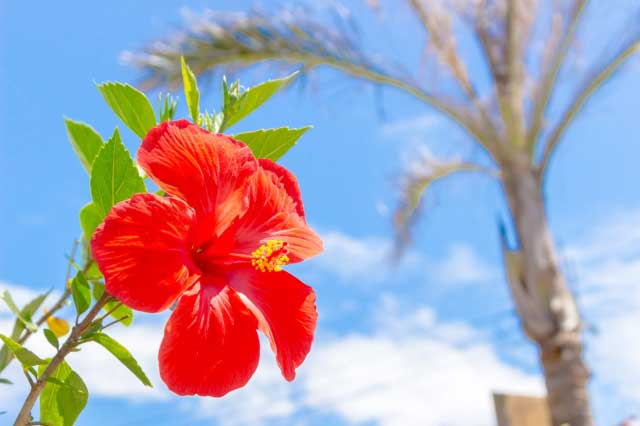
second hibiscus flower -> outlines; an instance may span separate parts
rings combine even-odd
[[[143,141],[138,154],[138,162],[146,172],[169,196],[163,197],[153,194],[138,194],[116,205],[95,232],[91,244],[93,255],[105,278],[106,290],[130,308],[147,312],[159,312],[178,302],[167,324],[159,355],[160,375],[170,389],[180,395],[221,396],[246,384],[257,368],[259,353],[258,328],[268,337],[283,375],[288,380],[293,380],[295,372],[310,350],[317,318],[314,293],[312,289],[281,268],[285,265],[301,261],[322,252],[322,242],[306,223],[302,201],[296,179],[289,171],[269,160],[256,158],[245,144],[223,135],[210,133],[187,121],[164,122],[150,131]]]

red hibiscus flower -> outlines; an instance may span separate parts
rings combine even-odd
[[[151,130],[144,139],[138,153],[138,162],[146,172],[169,196],[163,197],[151,193],[139,194],[116,205],[96,231],[91,241],[92,253],[105,278],[106,290],[127,306],[144,312],[159,312],[178,302],[167,323],[159,354],[160,375],[170,389],[180,395],[221,396],[246,384],[257,367],[259,356],[258,328],[268,337],[282,374],[288,380],[294,380],[296,369],[303,361],[310,349],[316,325],[315,295],[312,289],[282,269],[283,265],[301,261],[322,251],[322,242],[306,223],[300,192],[295,177],[285,168],[265,159],[257,160],[245,144],[221,134],[212,134],[185,120],[162,124]]]

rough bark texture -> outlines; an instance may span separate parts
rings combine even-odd
[[[510,164],[504,178],[505,189],[516,229],[519,245],[517,273],[510,272],[509,282],[517,309],[526,333],[539,346],[542,365],[544,370],[549,406],[553,425],[593,426],[588,395],[589,372],[582,358],[581,321],[573,295],[569,292],[564,279],[547,222],[539,177],[525,157]]]

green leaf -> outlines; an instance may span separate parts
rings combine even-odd
[[[135,193],[146,192],[144,181],[139,175],[137,168],[129,153],[121,141],[117,128],[113,135],[100,151],[93,164],[90,183],[93,201],[102,219],[107,215],[113,205],[130,197]]]
[[[13,383],[9,380],[4,378],[0,378],[0,384],[12,385]]]
[[[24,368],[28,368],[35,365],[41,365],[46,363],[46,361],[40,358],[32,352],[25,348],[14,340],[0,333],[0,338],[8,348],[15,356],[20,362]]]
[[[240,133],[233,136],[235,138],[247,144],[257,158],[267,158],[276,161],[282,157],[286,152],[294,146],[299,138],[308,130],[313,126],[308,126],[303,128],[291,129],[287,127],[272,129],[266,129],[249,132]]]
[[[62,361],[54,373],[50,376],[52,380],[48,380],[40,396],[40,420],[43,424],[48,423],[54,426],[73,426],[82,411],[86,405],[88,398],[88,392],[86,386],[80,376],[72,370],[66,361]],[[45,368],[43,365],[38,371],[41,375]]]
[[[158,109],[160,122],[172,121],[175,114],[177,106],[177,102],[170,94],[166,94],[163,102],[163,98],[161,94],[158,95],[159,105]]]
[[[99,344],[109,351],[113,355],[142,382],[145,386],[152,387],[152,385],[148,378],[138,363],[127,349],[119,343],[109,336],[103,333],[97,333],[92,338],[92,340]]]
[[[81,209],[79,214],[81,227],[83,231],[84,236],[87,241],[90,241],[94,231],[101,222],[103,217],[100,210],[94,202],[89,202]]]
[[[181,57],[181,63],[183,82],[185,96],[192,120],[200,126],[201,122],[199,108],[199,100],[200,96],[195,75],[189,67],[184,58],[185,57]]]
[[[82,271],[78,271],[73,280],[71,284],[72,297],[76,310],[78,316],[85,312],[89,308],[91,304],[91,289],[87,280]]]
[[[61,386],[65,386],[65,383],[62,381],[54,377],[49,376],[45,381],[47,381],[46,382],[55,384]]]
[[[15,304],[9,292],[5,290],[1,298],[5,303],[14,315],[32,332],[36,331],[38,327],[29,318],[24,316],[20,310]]]
[[[155,115],[151,104],[144,93],[127,84],[115,82],[108,82],[97,85],[97,87],[107,103],[129,129],[143,139],[150,129],[156,125]]]
[[[49,343],[57,349],[59,349],[59,343],[58,339],[51,329],[45,328],[43,330],[45,337]]]
[[[103,276],[97,265],[96,261],[92,261],[86,271],[85,276],[89,281],[93,281],[101,279]]]
[[[24,306],[20,313],[22,317],[31,320],[33,315],[40,307],[48,295],[50,294],[51,290],[50,290],[45,293],[38,296]],[[4,370],[11,360],[13,355],[6,345],[3,345],[0,351],[0,371]],[[12,332],[10,337],[14,340],[18,340],[22,334],[25,328],[24,324],[20,319],[16,319]]]
[[[121,322],[123,325],[128,326],[133,322],[133,313],[131,309],[124,305],[120,302],[116,300],[117,301],[111,301],[105,304],[103,310],[107,312],[111,312],[110,316],[118,320],[124,318]],[[94,283],[93,288],[93,294],[95,300],[99,300],[102,296],[104,292],[104,284],[100,283]]]
[[[279,90],[288,84],[297,76],[298,72],[295,72],[288,76],[280,79],[271,80],[247,89],[242,93],[240,89],[239,82],[235,82],[228,88],[226,84],[226,80],[223,84],[224,96],[224,106],[223,110],[224,116],[223,121],[220,127],[219,131],[223,131],[232,126],[250,114],[265,102]]]
[[[90,174],[93,161],[104,143],[102,137],[90,126],[84,123],[65,118],[65,122],[68,136],[74,149],[86,171]]]

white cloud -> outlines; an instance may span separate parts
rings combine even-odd
[[[403,316],[391,300],[383,304],[379,331],[372,335],[351,334],[316,347],[304,370],[305,404],[322,411],[338,413],[352,424],[372,423],[381,426],[439,426],[445,424],[453,426],[486,426],[494,424],[491,392],[495,390],[519,393],[538,394],[542,392],[541,379],[524,373],[500,361],[491,345],[483,335],[466,324],[439,321],[428,307],[423,307]]]
[[[0,295],[5,291],[9,292],[13,300],[18,307],[22,307],[29,302],[44,292],[48,291],[48,289],[41,290],[37,290],[22,286],[16,285],[2,281],[0,281]],[[10,315],[12,314],[9,309],[3,301],[0,301],[0,317]],[[47,300],[56,300],[60,296],[60,292],[52,291]]]
[[[435,274],[442,282],[446,282],[454,284],[472,284],[485,283],[494,280],[498,274],[495,268],[487,263],[481,258],[477,254],[471,247],[465,244],[458,243],[450,246],[445,257],[441,262],[434,264],[433,269]]]
[[[442,123],[442,120],[438,114],[427,113],[416,116],[400,119],[383,124],[380,129],[381,135],[388,137],[400,137],[413,136],[417,134],[423,135],[427,132],[432,130],[437,126]]]
[[[309,359],[299,371],[298,380],[290,385],[282,378],[267,344],[263,341],[263,355],[259,369],[248,386],[222,399],[199,398],[179,399],[171,396],[157,375],[157,350],[162,334],[162,323],[143,317],[131,328],[116,327],[109,333],[130,350],[150,377],[156,388],[146,388],[104,349],[96,345],[86,345],[82,351],[69,357],[69,362],[84,379],[93,396],[114,397],[141,400],[170,398],[189,414],[204,418],[215,418],[220,426],[262,425],[291,417],[299,412],[316,411],[339,415],[352,425],[371,420],[382,426],[399,424],[428,426],[446,423],[453,425],[489,425],[492,421],[490,392],[495,389],[522,392],[540,392],[541,386],[539,380],[501,362],[485,336],[464,322],[441,322],[427,306],[405,314],[399,301],[387,295],[380,302],[373,321],[378,331],[373,334],[357,333],[335,337],[320,336]],[[17,364],[13,363],[5,375],[17,384],[0,393],[0,407],[16,407],[27,391]],[[50,356],[53,351],[41,336],[34,336],[26,346],[43,356]],[[5,332],[11,324],[8,319],[0,319],[0,332]],[[461,404],[466,407],[463,414],[457,409]],[[427,400],[429,410],[423,409]]]
[[[198,398],[186,409],[190,412],[196,412],[198,417],[205,418],[215,417],[220,426],[243,426],[247,425],[258,426],[265,424],[270,420],[290,417],[298,408],[293,398],[294,391],[297,387],[297,383],[289,383],[284,380],[275,361],[275,357],[270,351],[268,342],[262,339],[261,343],[262,355],[258,369],[247,386],[231,393],[221,399],[207,398]]]
[[[335,230],[322,233],[325,248],[323,254],[305,263],[313,270],[333,274],[342,282],[370,284],[388,282],[390,276],[401,274],[422,273],[426,270],[429,275],[444,283],[462,285],[484,283],[494,280],[500,272],[483,259],[467,244],[459,243],[450,245],[441,259],[429,259],[410,249],[399,262],[393,259],[393,244],[392,239],[376,236],[358,238]]]
[[[157,355],[163,333],[163,324],[138,321],[133,327],[116,326],[105,331],[128,349],[133,355],[147,375],[154,386],[150,388],[145,386],[111,354],[98,344],[90,343],[83,346],[82,352],[69,354],[68,362],[82,377],[93,395],[112,397],[124,397],[130,399],[165,399],[170,395],[159,377]]]
[[[149,315],[139,314],[133,327],[114,326],[106,332],[130,350],[155,387],[147,388],[104,348],[94,343],[83,345],[81,352],[70,354],[66,359],[72,367],[84,380],[92,397],[124,398],[131,401],[170,400],[177,401],[190,415],[196,411],[198,417],[216,418],[221,426],[260,425],[272,418],[284,418],[293,413],[296,407],[292,401],[292,386],[283,379],[267,342],[263,340],[262,345],[264,354],[257,372],[246,387],[229,395],[223,399],[203,398],[179,399],[171,394],[159,377],[157,355],[163,334],[165,314],[152,319]],[[13,386],[0,385],[0,411],[7,410],[7,418],[13,415],[28,392],[26,382],[17,363],[13,362],[1,375],[13,382]],[[35,334],[24,345],[42,357],[51,357],[55,352],[41,334]],[[35,297],[38,293],[24,286],[2,283],[0,290],[9,289],[19,306]],[[0,317],[0,333],[9,334],[14,320],[7,314]]]
[[[124,366],[102,347],[94,343],[84,345],[81,352],[70,354],[67,359],[72,368],[77,371],[86,383],[93,396],[124,397],[130,399],[152,399],[167,398],[169,394],[161,381],[157,372],[157,351],[162,335],[163,324],[156,322],[138,321],[134,327],[128,328],[117,325],[106,332],[130,350],[156,387],[150,388],[143,386]],[[17,363],[13,362],[0,375],[14,382],[13,386],[0,385],[3,389],[0,393],[0,411],[7,410],[7,416],[11,416],[27,393],[26,381]],[[19,307],[41,294],[43,290],[35,290],[27,287],[4,282],[0,282],[0,292],[8,290]],[[43,358],[54,356],[54,349],[45,339],[41,332],[30,337],[25,346]],[[4,303],[0,303],[0,332],[6,335],[10,334],[13,326],[14,318]],[[51,305],[61,294],[54,291],[45,302],[43,306]],[[61,310],[59,316],[69,319],[72,308]]]
[[[334,274],[343,282],[357,282],[368,283],[384,281],[390,274],[401,270],[406,271],[417,264],[420,259],[416,253],[407,253],[399,263],[393,263],[393,242],[388,238],[373,236],[361,238],[356,238],[338,231],[321,232],[324,245],[324,252],[316,258],[305,263],[313,269]]]
[[[573,261],[583,263],[596,261],[600,263],[603,259],[636,256],[640,257],[640,210],[625,210],[611,214],[606,221],[598,224],[592,224],[591,231],[581,236],[580,240],[569,246],[565,251],[565,255]]]
[[[566,257],[577,273],[576,287],[584,316],[587,322],[596,327],[595,335],[587,334],[588,344],[587,357],[599,385],[607,387],[609,394],[613,390],[618,398],[626,398],[636,404],[640,404],[640,341],[638,337],[638,324],[640,324],[640,210],[626,210],[618,214],[613,214],[604,222],[593,226],[594,231],[577,239],[566,251]],[[597,396],[605,399],[605,394]]]

